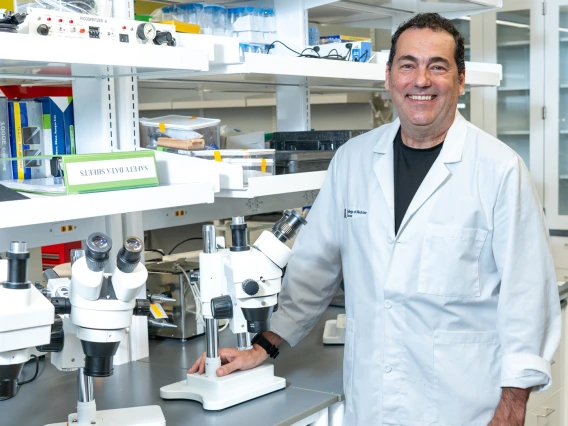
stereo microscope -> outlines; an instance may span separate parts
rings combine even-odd
[[[25,363],[30,359],[32,350],[35,346],[47,344],[50,340],[51,325],[54,321],[54,307],[49,301],[28,279],[27,264],[31,254],[27,251],[26,242],[11,242],[9,250],[6,255],[7,259],[0,259],[0,401],[14,397],[18,393],[19,387],[18,379]]]
[[[230,226],[232,235],[232,247],[217,251],[214,225],[203,226],[204,249],[199,258],[201,302],[206,325],[206,339],[207,345],[205,374],[187,374],[187,379],[161,388],[159,393],[163,399],[189,399],[201,402],[205,410],[220,410],[284,388],[286,383],[284,378],[275,377],[273,364],[264,364],[250,370],[237,371],[223,377],[217,377],[216,370],[222,365],[218,352],[218,319],[229,319],[230,330],[237,335],[238,350],[252,349],[249,333],[260,333],[270,330],[270,318],[277,305],[277,296],[281,289],[283,269],[294,254],[285,243],[293,238],[301,226],[307,223],[304,218],[293,210],[287,212],[273,227],[271,231],[264,231],[251,247],[247,241],[247,226],[243,217],[234,217]]]
[[[51,350],[58,353],[52,355],[52,363],[59,369],[64,371],[77,370],[78,397],[77,412],[69,415],[67,422],[51,425],[56,426],[75,425],[80,426],[103,425],[140,426],[164,426],[166,423],[160,406],[149,406],[97,411],[93,391],[93,377],[110,377],[113,373],[113,357],[131,324],[133,315],[149,315],[149,302],[145,299],[136,299],[147,279],[148,275],[146,268],[140,261],[143,250],[143,243],[138,237],[127,237],[117,256],[116,267],[110,276],[104,273],[112,246],[111,238],[102,233],[94,233],[87,237],[85,255],[76,259],[72,265],[71,279],[52,277],[48,283],[48,288],[63,287],[68,284],[68,297],[54,297],[50,300],[55,305],[57,314],[61,315],[53,334],[60,340],[63,334],[65,338],[63,345],[52,344]]]

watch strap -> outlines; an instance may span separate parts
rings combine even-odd
[[[262,333],[258,333],[252,338],[251,343],[252,345],[257,344],[263,348],[271,358],[275,359],[278,355],[279,353],[279,349],[275,346],[262,335]]]

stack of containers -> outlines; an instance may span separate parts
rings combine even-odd
[[[228,9],[223,5],[204,3],[185,3],[172,6],[166,6],[153,12],[152,21],[161,22],[170,20],[198,25],[202,28],[200,33],[209,35],[232,36],[238,38],[241,44],[241,52],[266,53],[268,46],[276,40],[276,22],[274,10],[257,8],[249,6]]]
[[[270,9],[263,9],[246,6],[244,7],[232,8],[228,10],[229,21],[233,30],[233,36],[238,37],[241,45],[241,54],[245,52],[258,53],[266,53],[269,45],[275,41],[276,23],[274,11]]]

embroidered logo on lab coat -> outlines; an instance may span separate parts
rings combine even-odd
[[[367,213],[366,211],[360,210],[344,209],[344,218],[352,218],[355,216],[366,215]]]

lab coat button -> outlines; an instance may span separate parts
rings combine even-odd
[[[388,365],[385,365],[384,368],[384,372],[386,373],[390,373],[392,371],[392,367]]]
[[[392,303],[391,302],[387,300],[388,301],[385,301],[384,305],[386,309],[390,309],[392,307]]]
[[[391,244],[395,241],[394,240],[393,238],[389,236],[387,239],[387,241],[390,245]]]

